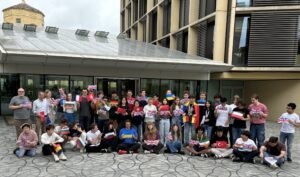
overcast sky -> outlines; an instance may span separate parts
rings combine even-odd
[[[60,28],[69,29],[75,29],[79,28],[91,30],[101,30],[108,31],[113,34],[120,34],[120,0],[25,0],[29,5],[38,9],[42,11],[45,15],[45,26],[56,26]],[[8,7],[22,2],[22,0],[0,0],[0,4],[1,14],[0,22],[2,23],[3,19],[3,15],[2,10]]]

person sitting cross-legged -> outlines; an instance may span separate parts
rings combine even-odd
[[[205,157],[209,157],[208,156],[207,154],[211,152],[210,151],[209,146],[210,142],[208,138],[205,134],[205,128],[202,126],[201,126],[196,129],[196,133],[192,138],[189,143],[189,144],[186,148],[191,154],[192,155],[200,155]]]
[[[146,126],[146,128],[144,136],[144,142],[142,146],[143,147],[144,153],[152,153],[159,154],[160,150],[164,147],[162,143],[160,141],[160,137],[159,133],[156,128],[154,123],[150,122],[148,122]]]
[[[216,130],[214,137],[213,135],[210,142],[211,144],[211,151],[215,156],[217,158],[221,158],[228,157],[232,154],[233,150],[233,149],[230,148],[230,144],[228,143],[228,139],[223,133],[223,128],[221,127],[217,127]]]
[[[55,162],[59,162],[59,160],[61,160],[66,161],[67,159],[63,152],[61,145],[64,141],[65,140],[54,132],[54,126],[52,125],[48,125],[46,128],[46,133],[42,134],[41,139],[41,141],[43,145],[42,149],[43,155],[53,155]]]
[[[248,162],[253,163],[254,161],[253,162],[254,157],[258,155],[257,147],[253,140],[250,139],[250,132],[246,130],[241,133],[241,138],[238,138],[233,146],[233,153],[235,157],[232,159],[234,163],[235,162]]]
[[[262,145],[260,149],[260,153],[259,158],[255,158],[255,162],[262,162],[267,165],[273,168],[277,168],[283,164],[285,160],[284,157],[286,153],[286,146],[278,141],[278,137],[270,137],[268,141],[267,141]]]
[[[85,146],[87,154],[88,153],[101,152],[103,151],[104,153],[105,145],[101,140],[102,140],[102,134],[99,129],[98,131],[98,126],[94,123],[90,125],[90,130],[91,131],[87,132],[86,138],[87,136],[87,145]]]
[[[16,154],[16,156],[20,158],[24,156],[24,155],[32,157],[36,155],[36,151],[37,147],[38,139],[36,132],[32,130],[30,124],[26,123],[25,123],[21,126],[22,132],[18,138],[17,142],[18,148],[14,150],[14,154]]]
[[[119,154],[133,153],[136,152],[137,154],[139,147],[140,149],[140,145],[141,144],[137,143],[138,137],[138,135],[135,129],[131,127],[131,122],[130,120],[126,120],[125,123],[125,128],[122,128],[119,133],[119,138],[121,142],[118,146]]]

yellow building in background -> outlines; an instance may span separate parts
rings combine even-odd
[[[38,27],[43,26],[44,26],[44,19],[45,15],[39,10],[30,6],[23,0],[22,3],[9,7],[3,10],[3,18],[4,23],[8,23],[19,24],[23,25],[26,24],[34,24],[38,26]]]

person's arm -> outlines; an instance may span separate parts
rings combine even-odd
[[[248,114],[247,113],[246,118],[242,119],[245,121],[251,120],[250,119],[250,115]]]
[[[23,134],[20,134],[17,140],[16,144],[19,146],[21,144],[22,140],[21,135]]]
[[[261,115],[263,118],[267,118],[268,116],[268,110],[266,106],[264,106],[264,108],[262,112],[261,111]]]
[[[266,148],[264,145],[262,147],[261,145],[259,157],[262,158],[264,158],[264,152]]]
[[[38,115],[37,114],[37,102],[35,100],[33,103],[33,110],[32,108],[33,113],[37,116],[40,116]]]
[[[60,143],[64,142],[64,139],[55,133],[54,134],[55,138],[55,142],[52,143]]]
[[[290,119],[288,120],[290,124],[294,125],[296,127],[300,127],[300,121],[298,116],[296,120],[297,121],[294,121]]]
[[[48,145],[51,144],[51,143],[47,137],[48,136],[44,136],[44,133],[41,137],[41,143],[44,144]]]
[[[276,157],[278,158],[284,158],[286,154],[286,151],[281,151],[279,156]]]
[[[78,103],[74,102],[74,109],[73,107],[75,113],[77,110],[77,104]]]

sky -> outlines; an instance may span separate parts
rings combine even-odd
[[[27,4],[42,11],[45,15],[45,26],[54,26],[65,29],[85,29],[93,31],[99,30],[102,31],[107,31],[111,33],[116,35],[120,33],[120,0],[26,0]],[[22,2],[22,0],[0,0],[0,7],[1,11],[0,20],[1,24],[3,20],[3,15],[2,11],[3,9]]]

